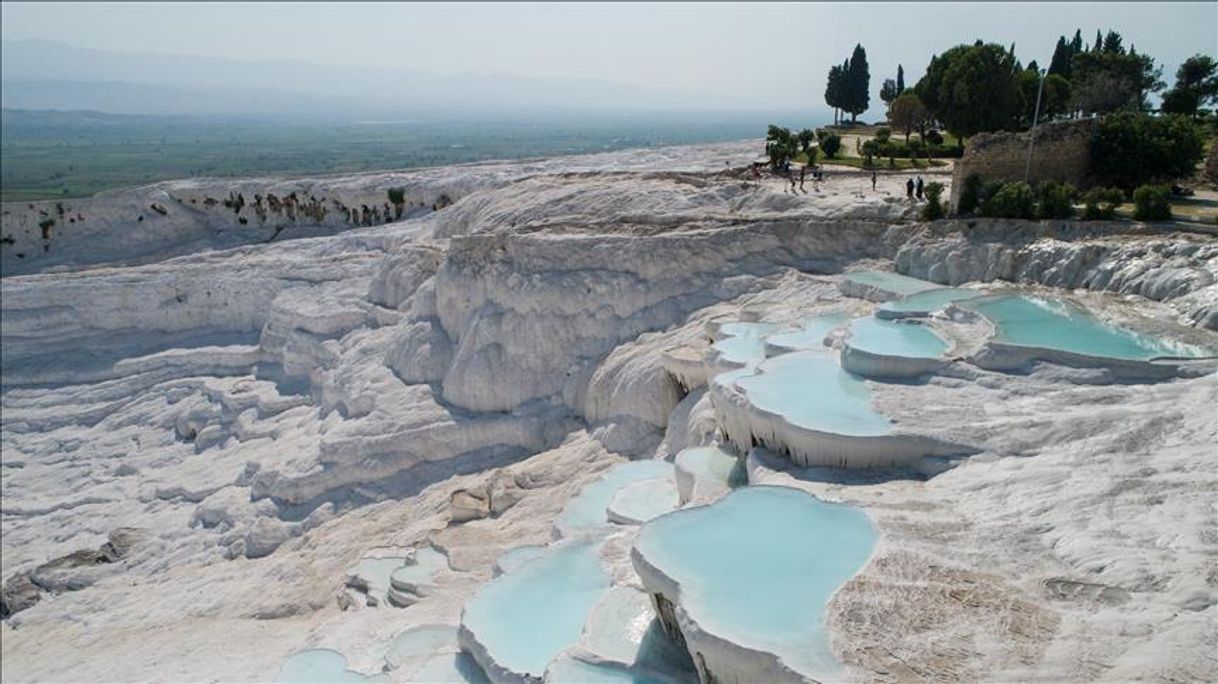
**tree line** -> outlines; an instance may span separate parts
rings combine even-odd
[[[1033,61],[1024,66],[1015,54],[1015,47],[977,41],[971,45],[959,45],[931,57],[923,76],[911,87],[906,86],[903,65],[898,65],[896,79],[885,79],[879,93],[887,108],[888,122],[908,139],[913,130],[925,135],[927,128],[941,127],[961,140],[978,132],[1026,129],[1038,117],[1043,120],[1124,112],[1150,112],[1150,95],[1166,89],[1161,69],[1150,55],[1139,52],[1116,31],[1097,32],[1093,43],[1085,43],[1078,29],[1070,40],[1061,35],[1046,70]],[[1218,63],[1208,55],[1194,55],[1179,67],[1173,87],[1163,93],[1160,112],[1196,117],[1218,105]],[[857,44],[848,60],[830,68],[824,101],[834,109],[834,124],[844,123],[848,113],[852,124],[869,107],[870,75],[865,48]]]

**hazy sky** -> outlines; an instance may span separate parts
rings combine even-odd
[[[1091,42],[1097,28],[1113,28],[1159,61],[1169,84],[1178,64],[1190,54],[1218,52],[1218,3],[985,3],[649,4],[532,4],[112,3],[4,3],[0,7],[3,39],[52,39],[88,48],[179,53],[253,60],[290,59],[332,64],[393,66],[442,73],[474,72],[539,77],[579,77],[729,96],[760,107],[823,106],[824,74],[830,65],[845,60],[856,41],[867,49],[872,72],[873,108],[880,83],[903,62],[910,85],[919,77],[932,53],[978,38],[1016,46],[1019,58],[1047,64],[1057,37],[1082,27],[1084,38]]]

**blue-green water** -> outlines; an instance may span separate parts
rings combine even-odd
[[[509,573],[514,571],[529,561],[545,553],[547,547],[538,545],[522,545],[508,550],[499,555],[494,563],[502,573]]]
[[[406,589],[411,585],[425,585],[429,583],[436,572],[449,567],[447,557],[443,554],[430,547],[422,547],[415,552],[415,560],[413,564],[403,565],[393,570],[390,576],[390,584]]]
[[[489,680],[486,675],[470,655],[462,652],[440,654],[429,660],[414,674],[410,681],[420,684],[488,684]]]
[[[920,324],[882,320],[869,316],[853,320],[850,325],[850,336],[846,342],[849,346],[869,353],[890,356],[917,358],[938,358],[948,350],[948,344],[930,329]]]
[[[1021,295],[1000,295],[975,299],[963,304],[988,318],[997,329],[993,340],[1009,344],[1057,350],[1091,356],[1130,360],[1147,360],[1158,357],[1194,357],[1206,355],[1205,351],[1192,346],[1150,336],[1103,323],[1088,312],[1068,302],[1058,299]]]
[[[609,586],[610,578],[598,556],[599,543],[580,541],[551,547],[545,554],[526,563],[515,571],[496,578],[465,604],[462,622],[478,639],[497,663],[515,672],[541,676],[550,660],[561,651],[578,642],[588,613]]]
[[[723,338],[714,343],[713,347],[719,351],[721,358],[732,363],[747,365],[758,362],[765,358],[765,336],[777,329],[775,325],[766,323],[732,322],[720,326],[719,333]]]
[[[792,423],[805,428],[849,436],[873,436],[889,434],[890,421],[872,408],[870,391],[861,380],[841,368],[836,358],[812,352],[796,352],[770,359],[759,366],[760,374],[736,379],[736,385],[744,391],[752,404],[761,409],[782,415]]]
[[[680,451],[673,461],[684,470],[693,474],[698,479],[703,479],[719,483],[729,487],[736,487],[747,483],[747,474],[740,460],[734,455],[717,446],[709,446],[688,448]]]
[[[667,684],[665,681],[645,674],[610,665],[594,664],[567,657],[555,661],[547,674],[546,682],[554,684]]]
[[[913,278],[892,272],[880,271],[860,271],[851,273],[845,275],[845,279],[859,284],[872,286],[889,293],[903,296],[941,287],[941,286],[931,282]]]
[[[809,319],[801,330],[795,332],[779,333],[768,336],[765,340],[766,344],[784,349],[797,350],[820,350],[825,349],[824,338],[835,328],[843,324],[849,317],[844,313],[834,313],[815,316]]]
[[[284,684],[363,684],[375,682],[388,682],[388,676],[383,674],[367,676],[346,669],[346,659],[341,653],[328,649],[310,649],[296,653],[285,660],[275,681]]]
[[[918,292],[883,304],[878,308],[882,312],[905,313],[930,313],[941,309],[954,302],[976,298],[982,296],[983,292],[977,290],[962,288],[937,288]]]
[[[393,639],[386,654],[386,660],[392,663],[399,663],[407,659],[430,655],[447,649],[455,651],[458,647],[457,627],[449,625],[422,625],[404,630]]]
[[[711,505],[679,511],[655,519],[643,527],[634,545],[652,565],[681,584],[681,603],[705,630],[745,646],[776,653],[791,667],[815,678],[838,673],[841,668],[829,650],[825,624],[825,607],[832,594],[868,561],[877,536],[867,516],[854,507],[824,502],[799,490],[765,485],[740,488]]]
[[[619,490],[612,499],[610,506],[615,512],[632,520],[643,521],[649,520],[678,507],[679,499],[677,488],[674,480],[670,472],[669,476],[642,480],[628,485]]]
[[[614,495],[624,486],[641,480],[671,475],[672,465],[664,461],[649,459],[619,464],[611,468],[604,476],[583,488],[578,495],[570,500],[555,521],[555,529],[564,537],[572,537],[593,532],[609,524],[605,512]]]

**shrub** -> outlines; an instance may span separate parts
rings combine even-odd
[[[981,194],[983,189],[981,177],[974,173],[966,177],[963,182],[961,187],[960,198],[957,207],[957,212],[961,214],[970,214],[976,211],[982,199]]]
[[[1187,118],[1179,115],[1153,116],[1142,113],[1122,113],[1108,116],[1101,123],[1091,144],[1091,158],[1094,173],[1101,182],[1130,191],[1139,186],[1151,183],[1161,183],[1192,175],[1197,165],[1205,156],[1205,141],[1201,129]]]
[[[931,221],[941,219],[945,214],[941,199],[942,193],[944,188],[943,184],[936,182],[932,182],[925,185],[924,192],[928,201],[922,210],[921,216],[923,220]]]
[[[405,203],[404,188],[402,187],[392,187],[387,190],[387,195],[390,202],[395,205],[400,205]]]
[[[943,145],[944,139],[940,132],[936,130],[931,130],[926,133],[924,137],[924,141],[934,146]]]
[[[882,127],[876,130],[875,139],[882,144],[888,142],[891,136],[891,130],[886,127]]]
[[[1035,218],[1035,198],[1032,189],[1028,184],[1021,181],[1000,184],[997,190],[987,196],[982,205],[982,214],[989,217],[1031,219]]]
[[[1142,221],[1165,220],[1171,220],[1170,189],[1167,185],[1143,185],[1134,190],[1133,197],[1135,207],[1134,218]]]
[[[841,147],[841,136],[836,134],[828,134],[821,139],[820,144],[822,150],[825,154],[827,158],[835,158]]]
[[[1118,188],[1107,188],[1098,187],[1088,190],[1082,197],[1084,204],[1083,220],[1111,220],[1115,218],[1115,210],[1125,199],[1125,193]]]
[[[1072,185],[1046,181],[1038,187],[1039,202],[1037,214],[1040,219],[1067,219],[1073,217],[1075,212],[1073,204],[1077,191]]]

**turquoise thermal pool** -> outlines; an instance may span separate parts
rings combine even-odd
[[[459,652],[451,652],[438,655],[430,659],[418,669],[410,680],[419,684],[489,684],[488,678],[472,657],[465,653]]]
[[[422,625],[405,630],[397,635],[390,644],[385,656],[387,663],[396,668],[407,660],[435,655],[443,651],[456,651],[459,647],[456,627],[449,625]]]
[[[878,309],[876,315],[881,318],[897,318],[907,315],[925,315],[942,309],[953,302],[977,298],[984,295],[983,291],[961,288],[936,288],[915,293],[902,298],[884,303]]]
[[[414,591],[416,587],[430,583],[434,574],[438,571],[449,567],[447,557],[443,554],[430,547],[424,547],[417,550],[414,555],[414,562],[405,564],[393,570],[390,576],[390,583],[393,588],[401,590]]]
[[[747,474],[739,458],[716,445],[708,446],[687,448],[678,453],[674,460],[676,466],[699,480],[703,480],[733,488],[747,483]]]
[[[494,564],[495,574],[506,574],[514,571],[529,561],[545,553],[547,547],[539,545],[523,545],[508,550],[499,555]]]
[[[515,571],[494,579],[465,605],[461,623],[498,666],[516,673],[541,677],[550,661],[561,651],[579,641],[588,614],[610,585],[610,578],[599,557],[599,543],[580,541],[552,546],[545,554],[526,563]]]
[[[373,682],[388,682],[388,675],[382,674],[368,676],[346,669],[346,659],[341,653],[328,649],[310,649],[296,653],[285,660],[276,679],[280,684],[361,684]]]
[[[881,271],[860,271],[846,274],[845,279],[856,284],[873,287],[886,292],[900,296],[904,296],[942,287],[937,284],[891,272]]]
[[[677,487],[670,472],[669,476],[638,481],[622,488],[616,493],[607,509],[611,520],[624,524],[638,524],[649,520],[674,509],[679,505]]]
[[[635,542],[635,555],[680,586],[680,603],[702,630],[750,649],[778,655],[786,665],[810,677],[833,676],[841,667],[829,650],[825,621],[825,608],[831,595],[863,566],[870,556],[877,536],[867,516],[854,507],[824,502],[799,490],[770,486],[742,487],[710,505],[677,511],[645,524]]]
[[[664,461],[649,459],[623,463],[613,467],[599,479],[584,487],[576,497],[569,501],[555,521],[555,530],[563,537],[571,537],[596,531],[609,524],[606,511],[614,496],[623,487],[638,481],[672,475],[672,465]]]
[[[599,659],[618,663],[633,668],[665,673],[693,674],[693,664],[687,652],[665,634],[662,626],[656,618],[648,594],[635,588],[619,585],[610,589],[589,615],[581,645]]]
[[[824,338],[835,328],[840,326],[848,320],[848,316],[844,313],[834,313],[811,317],[805,324],[801,330],[793,332],[772,334],[765,339],[765,343],[769,347],[781,350],[825,350]]]
[[[765,337],[776,329],[776,325],[765,323],[733,322],[720,325],[719,332],[723,337],[712,345],[720,353],[720,358],[732,364],[747,365],[757,362],[765,358]]]
[[[986,317],[995,327],[994,341],[1014,345],[1055,350],[1089,356],[1144,361],[1160,357],[1196,357],[1205,355],[1204,351],[1191,346],[1153,337],[1104,323],[1079,307],[1062,300],[1022,295],[1001,295],[975,299],[963,304]]]
[[[870,392],[864,382],[841,368],[836,358],[812,352],[796,352],[770,359],[758,366],[759,374],[737,379],[734,384],[746,394],[750,403],[760,410],[779,415],[798,427],[847,436],[880,436],[890,434],[891,422],[872,408]]]
[[[588,663],[574,658],[566,657],[556,660],[547,673],[545,681],[554,684],[668,684],[667,681],[627,669],[608,665]]]
[[[846,342],[848,346],[861,351],[879,355],[915,358],[939,358],[948,350],[948,344],[930,329],[920,324],[889,321],[869,316],[853,320],[850,325],[850,335]]]

